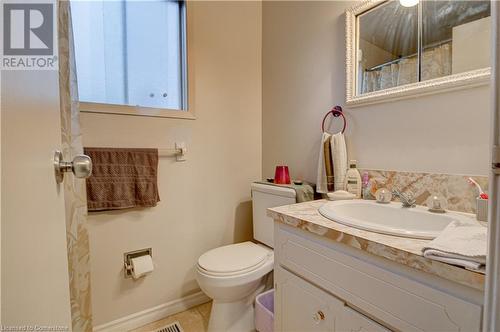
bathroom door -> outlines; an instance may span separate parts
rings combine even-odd
[[[71,327],[71,316],[65,218],[64,189],[55,182],[52,160],[55,149],[61,149],[61,129],[59,101],[58,70],[11,70],[1,72],[1,201],[1,324],[5,326],[36,325]]]
[[[492,43],[493,47],[492,78],[492,129],[491,134],[492,148],[492,171],[490,175],[490,206],[488,219],[489,245],[488,251],[487,270],[485,296],[485,305],[483,325],[483,331],[487,332],[494,331],[500,331],[500,21],[500,3],[497,1],[492,1]]]

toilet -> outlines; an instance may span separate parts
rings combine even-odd
[[[199,257],[197,267],[197,280],[200,287],[206,295],[213,299],[212,309],[208,328],[208,332],[247,332],[255,330],[254,321],[254,301],[256,296],[265,290],[267,280],[273,270],[274,258],[273,249],[274,245],[273,240],[274,224],[272,219],[267,216],[266,212],[267,208],[296,203],[296,193],[294,189],[271,184],[253,183],[251,187],[252,193],[254,242],[244,242],[220,247],[210,250]]]

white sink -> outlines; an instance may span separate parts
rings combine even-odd
[[[470,218],[460,214],[451,212],[441,214],[428,212],[426,207],[420,206],[412,208],[403,208],[401,203],[392,202],[388,204],[381,204],[374,201],[356,200],[345,200],[329,202],[320,207],[319,211],[321,215],[336,222],[352,227],[364,230],[403,237],[423,239],[434,239],[451,222],[455,220],[470,222]]]

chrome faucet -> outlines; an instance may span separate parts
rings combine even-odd
[[[404,208],[411,208],[416,206],[416,201],[413,194],[411,193],[410,192],[405,194],[398,189],[393,189],[392,191],[393,195],[399,198]]]

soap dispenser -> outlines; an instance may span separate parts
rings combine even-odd
[[[351,160],[349,163],[349,168],[346,175],[345,186],[346,190],[350,193],[356,195],[356,198],[361,198],[361,176],[358,170],[357,169],[357,164],[356,160]]]

